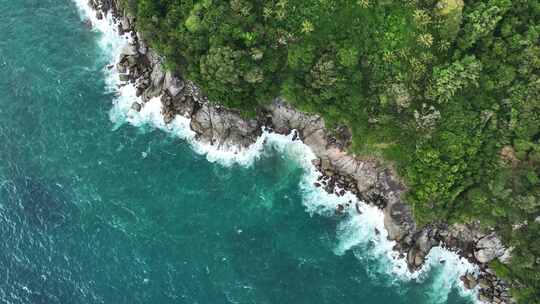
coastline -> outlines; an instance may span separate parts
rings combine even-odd
[[[95,10],[97,19],[110,17],[117,20],[117,33],[130,38],[119,54],[120,59],[117,65],[107,67],[119,73],[122,82],[120,90],[128,90],[127,95],[141,100],[129,105],[131,112],[161,112],[162,129],[190,129],[189,133],[179,135],[198,142],[197,151],[215,160],[229,158],[241,163],[252,161],[253,157],[244,157],[246,150],[260,151],[271,134],[280,134],[294,141],[300,141],[312,150],[315,159],[309,161],[318,173],[311,185],[333,195],[340,197],[356,196],[357,200],[379,208],[384,216],[385,237],[395,242],[393,249],[396,257],[406,261],[406,265],[411,274],[420,272],[433,248],[443,246],[478,267],[477,273],[467,273],[462,276],[463,286],[478,291],[479,301],[487,303],[512,303],[506,283],[495,277],[487,263],[508,253],[494,234],[481,232],[477,225],[448,225],[440,223],[418,228],[414,222],[411,209],[402,198],[407,190],[395,172],[375,160],[361,159],[348,155],[345,150],[351,137],[346,130],[326,130],[322,117],[299,112],[279,99],[261,109],[258,119],[245,119],[236,111],[223,108],[208,101],[196,85],[163,69],[162,60],[157,54],[145,45],[144,40],[134,29],[134,20],[122,12],[116,0],[89,0],[90,7]],[[334,212],[336,217],[351,213],[362,213],[363,209],[351,199],[343,203],[339,203],[326,211]],[[335,131],[342,136],[334,137]]]

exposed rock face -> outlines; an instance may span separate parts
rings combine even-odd
[[[184,84],[182,80],[174,76],[173,75],[170,71],[165,72],[164,85],[163,89],[167,91],[168,92],[170,96],[175,97],[181,92],[184,87]]]
[[[422,266],[428,253],[439,242],[436,240],[437,228],[427,227],[418,232],[414,237],[414,243],[407,253],[407,260],[409,268],[412,271],[416,270]]]
[[[500,240],[494,233],[492,233],[486,236],[485,236],[479,240],[476,244],[476,249],[474,255],[477,261],[481,263],[487,263],[497,258],[502,257],[505,253],[505,249]]]
[[[196,132],[200,141],[221,147],[230,147],[239,146],[246,147],[253,143],[262,133],[261,128],[257,120],[251,119],[252,120],[243,119],[238,113],[220,108],[210,104],[206,103],[191,116],[191,129]]]
[[[122,49],[120,54],[120,58],[123,58],[131,56],[138,56],[138,50],[135,44],[126,44]]]
[[[319,116],[302,113],[296,110],[282,101],[278,99],[266,109],[271,120],[271,125],[277,133],[284,134],[288,134],[294,129],[298,131],[300,137],[304,143],[312,148],[315,154],[322,158],[327,150],[328,142],[325,130],[324,121]]]

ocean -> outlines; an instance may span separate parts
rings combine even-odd
[[[159,99],[152,99],[139,113],[129,109],[136,99],[133,85],[120,87],[116,71],[107,67],[118,59],[119,52],[128,39],[117,34],[111,16],[99,22],[83,0],[0,0],[0,143],[0,303],[196,303],[200,304],[245,303],[270,304],[371,303],[475,303],[475,292],[463,289],[458,277],[477,268],[444,248],[434,247],[421,271],[409,274],[404,260],[391,250],[394,244],[387,240],[381,211],[356,200],[351,194],[336,197],[312,186],[318,175],[310,163],[314,155],[305,145],[286,136],[266,132],[250,149],[220,151],[197,142],[186,118],[178,117],[167,126],[161,117]],[[351,200],[359,205],[362,215],[354,211],[338,217],[335,213],[336,205]],[[89,18],[93,23],[92,29],[83,21]]]

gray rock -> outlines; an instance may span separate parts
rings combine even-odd
[[[476,222],[472,224],[454,224],[447,228],[441,235],[445,244],[450,247],[458,249],[462,252],[468,253],[472,253],[475,245],[476,241],[483,236],[480,227]]]
[[[424,262],[425,258],[433,246],[435,246],[437,242],[435,240],[433,236],[435,232],[432,227],[425,227],[414,236],[414,244],[409,250],[407,254],[407,261],[409,269],[413,271],[419,268]]]
[[[129,56],[137,56],[138,54],[137,46],[133,44],[126,44],[122,49],[120,53],[120,57],[121,59]]]
[[[481,263],[487,263],[495,259],[504,255],[505,249],[500,240],[494,232],[484,237],[479,240],[476,245],[476,249],[474,255],[477,261]]]
[[[191,116],[195,110],[196,104],[192,97],[185,98],[183,95],[184,99],[179,96],[178,96],[174,98],[173,99],[173,103],[174,111],[178,114],[185,116],[191,117]]]
[[[119,73],[126,73],[127,71],[127,67],[124,65],[120,63],[119,62],[116,66]]]
[[[137,112],[141,112],[140,111],[142,107],[141,104],[140,104],[136,102],[134,102],[131,107],[131,109],[132,109]]]
[[[127,74],[119,74],[119,77],[120,81],[125,82],[129,81],[129,75]]]
[[[478,279],[478,284],[481,289],[488,289],[492,286],[491,285],[487,279],[483,278],[482,277],[479,281]]]
[[[483,303],[491,303],[491,298],[484,294],[479,294],[478,299]]]
[[[163,89],[167,91],[172,97],[176,97],[183,89],[184,88],[184,84],[182,80],[172,75],[173,74],[169,71],[168,70],[165,74]]]
[[[126,32],[130,31],[131,27],[131,26],[130,22],[127,16],[125,16],[121,18],[120,24],[122,28],[123,31]]]
[[[191,127],[197,134],[200,141],[222,148],[229,148],[235,146],[247,147],[255,141],[261,133],[260,127],[257,121],[252,119],[243,119],[238,113],[220,108],[209,104],[204,104],[197,112],[192,115]]]
[[[153,67],[153,69],[150,77],[152,82],[152,87],[158,90],[161,90],[162,88],[165,77],[165,73],[161,65],[157,64]]]
[[[478,281],[476,279],[473,275],[468,273],[468,274],[461,276],[460,279],[463,283],[464,287],[467,289],[473,289],[478,285]]]
[[[147,54],[148,49],[146,44],[144,41],[143,37],[141,33],[137,32],[136,34],[139,45],[139,49],[138,50],[140,54],[145,55]]]

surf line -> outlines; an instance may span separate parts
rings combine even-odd
[[[346,192],[341,196],[330,194],[314,185],[322,175],[310,161],[317,157],[308,146],[296,139],[295,134],[283,135],[264,130],[256,142],[244,149],[237,147],[220,148],[197,141],[195,134],[190,127],[190,118],[179,115],[166,124],[161,111],[161,97],[155,97],[144,103],[137,97],[135,84],[121,81],[116,65],[122,49],[133,40],[129,33],[119,34],[117,20],[109,13],[97,19],[96,12],[88,5],[87,0],[74,0],[84,20],[89,20],[94,30],[100,34],[98,43],[109,64],[104,70],[108,90],[117,94],[110,112],[110,118],[116,129],[126,123],[138,127],[150,127],[165,131],[188,142],[195,152],[205,156],[211,162],[216,162],[226,166],[236,165],[250,166],[268,150],[276,151],[294,160],[305,170],[300,183],[305,209],[312,215],[335,216],[337,206],[354,205],[354,208],[345,209],[336,232],[338,243],[334,250],[335,254],[342,255],[351,250],[358,254],[368,255],[372,259],[378,261],[372,270],[376,273],[391,275],[397,283],[405,281],[416,280],[421,282],[428,278],[430,270],[437,268],[440,274],[433,281],[431,289],[436,292],[433,296],[434,303],[444,303],[453,288],[458,288],[460,295],[476,299],[476,290],[465,290],[459,280],[459,276],[468,273],[475,273],[479,271],[478,267],[443,247],[435,247],[430,251],[422,268],[414,272],[409,272],[405,258],[393,250],[395,242],[387,239],[388,234],[384,226],[382,210],[358,200],[353,193]],[[138,112],[132,108],[134,101],[144,105]]]

